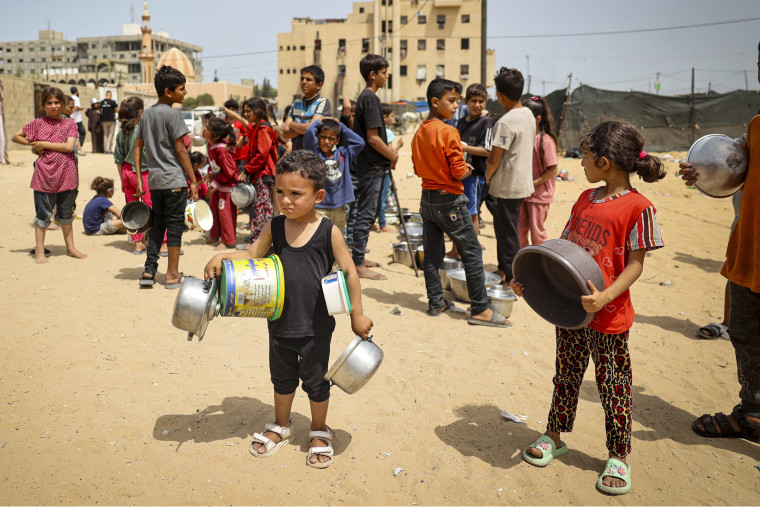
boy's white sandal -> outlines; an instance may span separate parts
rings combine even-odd
[[[290,442],[294,438],[295,433],[292,421],[289,421],[288,427],[284,428],[274,423],[265,423],[265,430],[277,434],[281,437],[280,441],[276,443],[261,433],[253,433],[253,441],[249,448],[250,453],[254,456],[260,458],[264,458],[269,457],[279,450],[283,446]],[[254,445],[256,442],[265,446],[266,452],[262,453],[258,452]]]
[[[313,468],[324,469],[332,465],[334,453],[332,445],[333,432],[330,428],[326,426],[326,431],[310,431],[309,436],[310,444],[312,439],[319,439],[327,441],[328,446],[316,447],[310,447],[306,459],[306,464]],[[324,462],[317,461],[316,463],[311,463],[311,457],[315,455],[318,456],[328,456],[330,459]]]

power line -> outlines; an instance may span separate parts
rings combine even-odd
[[[640,33],[660,31],[674,30],[714,26],[728,24],[756,21],[760,20],[760,17],[754,17],[748,18],[724,21],[696,24],[665,27],[610,31],[578,33],[527,35],[513,35],[493,36],[488,38],[497,39],[539,38],[560,37],[576,37],[625,34],[632,33]]]

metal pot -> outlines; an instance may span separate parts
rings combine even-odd
[[[377,371],[383,359],[383,352],[369,337],[366,341],[357,335],[325,374],[324,379],[339,387],[348,394],[353,394],[363,387]]]
[[[749,157],[747,149],[741,144],[729,137],[721,134],[710,134],[700,138],[690,148],[685,161],[691,164],[698,177],[694,185],[701,192],[709,197],[722,198],[731,196],[740,190],[747,176]]]
[[[518,297],[510,290],[500,290],[492,288],[487,291],[487,296],[490,304],[493,309],[506,318],[510,317],[514,304]]]
[[[471,302],[467,285],[466,277],[464,269],[455,269],[447,271],[447,275],[450,282],[451,289],[456,297],[461,300],[467,302]],[[484,271],[485,279],[485,288],[488,289],[494,284],[499,283],[502,279],[497,275],[490,272]]]
[[[402,217],[405,223],[409,224],[410,223],[422,224],[423,223],[422,218],[420,213],[412,213],[406,212],[408,213],[402,213]]]
[[[582,247],[572,242],[562,239],[551,239],[539,245],[531,245],[520,250],[516,255],[512,265],[514,279],[522,284],[524,288],[523,298],[530,307],[544,319],[559,327],[573,329],[584,327],[590,323],[595,314],[586,312],[581,303],[581,296],[591,294],[586,280],[590,280],[600,292],[605,286],[605,279],[599,266],[591,255]]]
[[[221,308],[218,291],[218,282],[216,278],[204,281],[191,276],[186,276],[178,293],[175,302],[172,317],[172,323],[175,327],[188,332],[187,341],[192,340],[193,334],[198,335],[198,341],[202,340],[209,322],[219,314]]]
[[[409,252],[409,245],[405,242],[399,242],[393,244],[393,258],[394,262],[404,265],[408,267],[414,267],[412,262],[412,258]],[[411,244],[413,250],[416,251],[420,246],[421,248],[421,243],[419,243],[412,241]]]
[[[423,236],[423,226],[419,223],[415,223],[405,222],[406,230],[411,241],[418,240],[421,244]],[[398,237],[402,241],[406,239],[402,228]]]
[[[255,203],[257,195],[255,187],[253,184],[245,182],[240,182],[231,190],[230,198],[238,209],[246,209]]]
[[[464,264],[459,260],[448,257],[444,257],[442,262],[438,269],[438,271],[441,281],[443,290],[449,290],[451,287],[447,272],[450,270],[459,269],[463,270]]]
[[[125,205],[121,210],[122,222],[126,229],[128,234],[139,234],[149,229],[152,223],[153,217],[152,208],[140,200],[134,200]]]

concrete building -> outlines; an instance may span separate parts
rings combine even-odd
[[[141,24],[124,24],[122,35],[99,37],[81,37],[73,41],[65,41],[62,33],[50,30],[39,30],[38,40],[7,42],[0,42],[0,75],[10,75],[83,86],[88,83],[113,84],[142,83],[143,79],[140,56],[143,46],[143,34]],[[145,54],[152,54],[157,62],[164,54],[174,48],[183,53],[192,63],[196,81],[202,81],[203,74],[202,57],[202,47],[170,38],[167,32],[152,32],[152,50]],[[147,5],[142,21],[146,24]]]
[[[444,77],[461,83],[465,87],[481,80],[481,0],[374,0],[354,3],[352,12],[344,19],[327,19],[293,18],[291,32],[278,34],[278,96],[283,102],[300,95],[299,81],[301,68],[311,64],[321,65],[326,75],[322,95],[328,97],[335,105],[342,96],[355,99],[365,86],[359,71],[359,60],[368,53],[383,54],[390,62],[388,87],[378,95],[386,102],[405,100],[413,101],[424,100],[428,82],[435,77]],[[486,76],[494,76],[495,50],[487,50]]]

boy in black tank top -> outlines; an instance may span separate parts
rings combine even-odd
[[[330,339],[335,326],[334,318],[328,315],[320,280],[329,273],[334,262],[343,270],[352,307],[351,320],[352,332],[367,339],[374,322],[363,313],[360,281],[351,256],[346,247],[342,233],[332,222],[318,214],[315,207],[325,196],[326,168],[316,153],[298,150],[283,157],[276,166],[275,189],[277,202],[282,214],[266,224],[259,237],[247,250],[218,254],[209,261],[205,268],[205,278],[210,278],[220,273],[223,260],[264,258],[271,247],[283,264],[285,283],[285,300],[281,318],[269,323],[269,350],[270,372],[274,387],[275,424],[267,423],[264,432],[255,434],[249,451],[256,457],[269,457],[294,438],[295,434],[290,415],[299,379],[309,398],[312,417],[309,452],[306,461],[309,467],[326,468],[333,463],[332,432],[326,424],[330,384],[322,378],[328,370]]]

